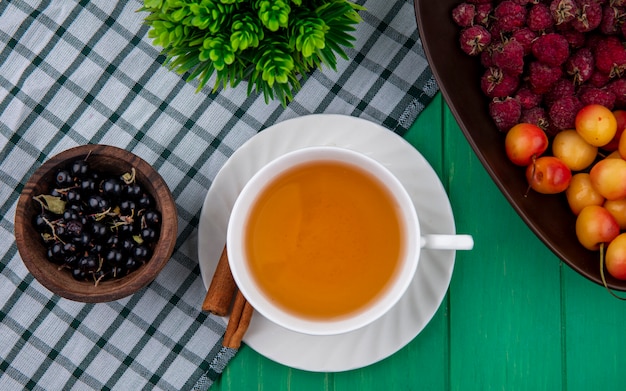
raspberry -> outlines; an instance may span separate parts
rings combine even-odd
[[[544,96],[544,102],[548,108],[554,103],[562,98],[575,95],[575,87],[573,81],[566,78],[561,78],[554,83],[552,87]]]
[[[523,72],[524,62],[524,49],[522,45],[515,40],[506,40],[493,46],[493,55],[492,53],[493,64],[501,69],[505,72],[515,75],[519,75]]]
[[[559,67],[566,61],[569,55],[569,46],[567,40],[561,35],[557,33],[550,33],[541,36],[536,39],[532,46],[532,52],[537,60],[551,67]]]
[[[468,27],[473,25],[476,12],[475,5],[468,3],[461,3],[453,9],[452,13],[452,17],[456,24],[462,27]]]
[[[580,48],[584,46],[586,41],[586,37],[585,33],[579,31],[572,28],[568,28],[561,31],[560,32],[567,41],[571,49],[576,49]]]
[[[615,107],[621,109],[626,109],[626,79],[618,79],[611,82],[607,85],[607,89],[612,92],[615,96]]]
[[[565,72],[572,77],[575,84],[580,85],[586,82],[592,76],[594,69],[594,58],[591,49],[584,47],[586,48],[581,48],[572,54],[565,64]]]
[[[493,54],[493,49],[492,45],[490,45],[481,52],[479,56],[480,58],[480,62],[484,69],[491,68],[489,67],[494,67]]]
[[[579,0],[579,6],[576,12],[576,16],[571,22],[572,26],[577,30],[583,32],[588,32],[597,28],[600,24],[602,20],[602,6],[595,1],[597,0]]]
[[[509,97],[502,99],[497,98],[492,100],[489,105],[489,111],[490,115],[494,121],[496,126],[500,131],[505,132],[518,123],[521,115],[521,107],[518,101]]]
[[[532,45],[533,41],[537,38],[537,33],[536,33],[528,28],[522,28],[515,31],[511,34],[511,39],[515,40],[523,46],[524,50],[524,55],[529,55],[532,51]]]
[[[499,37],[497,38],[509,36],[510,32],[505,31],[505,30],[502,24],[497,20],[493,20],[489,22],[491,23],[488,28],[490,33],[491,33],[492,37]]]
[[[493,1],[491,0],[467,0],[468,3],[477,4],[483,4],[490,3]]]
[[[544,94],[548,92],[556,81],[560,79],[562,75],[562,71],[560,67],[551,67],[538,61],[534,61],[529,64],[528,75],[528,79],[529,85],[532,91],[537,94]]]
[[[609,83],[610,79],[610,78],[609,74],[604,73],[596,69],[595,68],[591,76],[588,81],[588,84],[592,86],[597,87],[599,88],[604,87]]]
[[[503,98],[511,95],[516,91],[519,84],[519,80],[517,76],[510,75],[495,67],[491,67],[486,70],[481,79],[481,88],[484,94],[491,98]]]
[[[543,129],[544,131],[548,131],[549,127],[549,120],[544,108],[538,106],[527,109],[523,109],[520,118],[519,123],[528,123],[536,125]]]
[[[621,33],[621,37],[624,39],[626,39],[626,23],[622,24],[622,25],[620,29]]]
[[[612,78],[617,77],[621,77],[626,69],[626,50],[620,40],[615,36],[610,35],[598,40],[594,53],[595,63],[596,68],[600,71],[607,74]]]
[[[480,60],[481,64],[485,69],[494,66],[493,55],[492,45],[490,45],[480,53]]]
[[[540,105],[542,101],[542,95],[536,94],[532,92],[528,86],[521,86],[517,91],[514,98],[518,100],[523,110],[527,110]]]
[[[510,32],[522,27],[526,24],[526,15],[527,13],[526,8],[510,0],[504,0],[498,4],[494,10],[494,16],[503,32]]]
[[[601,34],[600,34],[596,31],[597,32],[583,33],[585,36],[585,42],[584,46],[592,49],[593,50],[598,44],[601,40],[605,38],[605,36]]]
[[[489,2],[487,3],[475,4],[475,9],[476,11],[474,21],[477,24],[487,27],[490,23],[490,18],[492,14],[493,9],[493,5]]]
[[[527,26],[530,30],[535,31],[543,31],[548,29],[554,25],[554,20],[551,13],[550,8],[546,5],[542,3],[538,3],[531,6],[528,12],[527,19]]]
[[[578,94],[578,98],[583,105],[598,104],[603,106],[611,110],[613,110],[615,104],[616,98],[615,94],[611,91],[607,89],[603,89],[595,87],[590,86],[586,86],[580,90]]]
[[[461,31],[460,37],[460,41],[461,49],[469,55],[477,55],[486,47],[490,44],[491,40],[491,35],[485,27],[476,25],[471,27],[465,28]]]
[[[601,23],[599,27],[599,31],[606,35],[616,35],[620,33],[624,20],[625,11],[623,8],[609,5],[603,7],[603,12],[602,19]]]
[[[554,20],[557,25],[559,25],[570,22],[575,18],[575,14],[577,6],[574,0],[553,0],[550,4],[550,9]]]
[[[574,128],[576,113],[583,107],[582,104],[576,96],[568,96],[560,99],[553,103],[549,108],[548,115],[552,125],[561,130]]]

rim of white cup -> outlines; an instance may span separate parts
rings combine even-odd
[[[246,183],[236,200],[229,219],[227,234],[227,243],[229,263],[234,279],[242,294],[260,314],[277,325],[293,331],[311,335],[332,335],[346,333],[363,327],[375,321],[389,311],[405,293],[413,278],[419,261],[420,247],[420,228],[418,218],[412,200],[401,182],[385,166],[369,156],[346,148],[331,146],[315,146],[300,149],[284,154],[265,165]],[[245,244],[243,238],[247,218],[256,197],[276,176],[299,165],[318,160],[343,162],[365,170],[372,174],[389,189],[397,203],[397,207],[402,209],[400,215],[406,230],[406,238],[402,251],[404,260],[395,274],[395,279],[375,301],[362,310],[341,318],[325,319],[309,319],[291,313],[273,303],[257,285],[245,259]]]

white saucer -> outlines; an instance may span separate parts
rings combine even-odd
[[[419,216],[422,233],[455,233],[454,217],[447,195],[436,173],[420,153],[404,139],[391,131],[371,122],[351,116],[316,114],[284,121],[262,131],[236,150],[217,175],[206,196],[199,221],[198,242],[199,265],[204,284],[208,287],[226,240],[227,223],[233,205],[241,189],[257,170],[275,158],[292,150],[315,145],[334,145],[359,151],[379,161],[392,171],[406,187],[414,203]],[[416,275],[406,294],[390,312],[370,325],[349,333],[333,336],[311,336],[297,333],[275,325],[256,312],[244,339],[245,343],[259,353],[272,360],[290,367],[311,371],[326,372],[337,372],[363,367],[388,357],[403,347],[419,334],[436,312],[448,289],[454,265],[455,250],[423,250]]]

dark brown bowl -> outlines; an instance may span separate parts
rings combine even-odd
[[[595,283],[602,284],[599,266],[599,253],[587,250],[578,242],[575,232],[575,217],[570,210],[564,196],[552,195],[544,195],[534,192],[527,192],[528,185],[525,178],[524,169],[516,166],[509,162],[504,149],[504,133],[498,131],[488,113],[488,101],[480,89],[481,66],[477,58],[468,56],[459,49],[458,39],[460,28],[455,25],[451,17],[452,10],[461,0],[415,0],[415,10],[421,39],[430,65],[444,98],[473,150],[495,183],[522,219],[541,240],[561,259],[574,270]],[[607,275],[608,287],[622,291],[626,291],[626,282],[615,279]]]
[[[36,170],[26,184],[18,201],[15,217],[15,234],[18,250],[23,261],[30,272],[40,283],[55,294],[68,299],[81,302],[104,302],[116,300],[132,294],[152,282],[171,257],[177,236],[177,217],[175,203],[167,185],[159,174],[144,160],[128,151],[116,147],[103,145],[84,145],[67,150],[52,157]],[[58,170],[74,160],[87,158],[91,167],[99,171],[119,175],[129,172],[134,167],[136,171],[136,180],[145,190],[151,194],[156,202],[156,208],[161,214],[162,220],[159,238],[150,260],[138,269],[121,278],[101,281],[97,285],[92,281],[76,281],[67,269],[61,269],[46,258],[46,251],[41,239],[32,222],[40,208],[32,197],[41,194],[49,194],[50,186]]]

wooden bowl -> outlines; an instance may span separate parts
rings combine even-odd
[[[132,294],[152,282],[171,257],[177,236],[177,220],[176,207],[168,186],[151,165],[132,153],[116,147],[103,145],[83,145],[62,152],[52,157],[36,170],[26,184],[19,198],[15,215],[15,234],[18,251],[30,273],[44,286],[55,294],[71,300],[82,302],[104,302],[116,300]],[[156,201],[156,209],[162,214],[161,230],[151,259],[136,270],[121,278],[100,281],[97,285],[92,281],[79,281],[73,278],[69,270],[60,268],[46,258],[46,250],[40,235],[33,225],[34,216],[40,211],[40,207],[32,197],[42,194],[49,194],[54,179],[58,170],[79,159],[87,158],[91,168],[101,172],[119,175],[129,172],[134,167],[136,171],[136,180]]]
[[[575,217],[570,210],[564,195],[543,195],[532,191],[527,193],[528,185],[525,178],[524,169],[513,165],[506,156],[504,148],[505,134],[498,131],[488,112],[488,101],[480,89],[480,78],[482,74],[482,68],[477,58],[468,56],[460,50],[458,40],[460,29],[451,18],[452,9],[462,1],[459,0],[415,0],[415,11],[421,39],[428,61],[442,93],[469,144],[497,186],[521,218],[548,248],[574,270],[595,283],[602,284],[599,263],[600,257],[599,252],[586,250],[578,241],[575,232]],[[617,280],[605,273],[608,285],[612,289],[626,291],[626,281]]]

